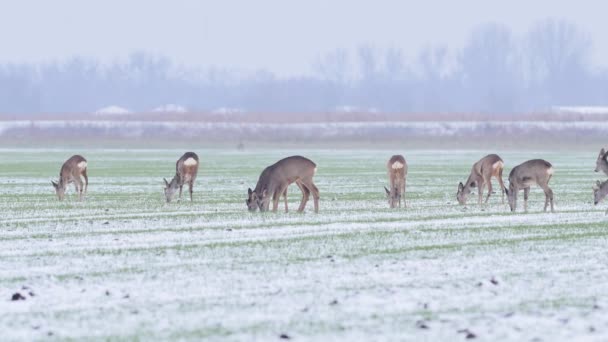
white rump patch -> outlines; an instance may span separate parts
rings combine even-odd
[[[183,162],[184,165],[189,166],[197,165],[197,161],[193,158],[189,158]]]
[[[547,169],[547,174],[549,175],[553,175],[554,171],[553,167],[549,167],[551,168]]]
[[[503,162],[502,161],[498,161],[494,163],[493,166],[494,169],[503,168],[504,166]]]
[[[398,161],[397,161],[393,163],[391,167],[393,168],[391,169],[402,169],[404,166],[404,164]]]
[[[317,167],[315,167],[313,171],[313,174],[316,174],[317,170]]]
[[[87,165],[87,162],[86,161],[82,161],[77,164],[77,166],[78,166],[80,170],[82,170],[86,169]]]

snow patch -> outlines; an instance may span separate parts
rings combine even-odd
[[[240,114],[245,113],[245,110],[241,108],[224,107],[220,107],[215,109],[210,113],[218,115],[235,114]]]
[[[175,104],[167,104],[157,107],[152,110],[153,112],[170,113],[184,113],[189,112],[187,108],[183,106]]]
[[[131,111],[125,108],[119,106],[113,105],[105,107],[99,109],[94,112],[94,114],[99,115],[123,115],[132,113]]]
[[[566,114],[578,114],[593,115],[597,115],[608,114],[608,107],[602,106],[555,106],[551,109],[553,113]]]

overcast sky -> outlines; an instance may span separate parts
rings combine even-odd
[[[456,49],[463,44],[472,28],[484,22],[498,22],[508,25],[516,33],[522,33],[537,21],[550,17],[567,19],[589,33],[594,45],[593,62],[608,67],[608,22],[606,18],[608,3],[600,0],[577,1],[551,0],[512,0],[508,1],[462,0],[389,1],[319,0],[294,1],[284,0],[176,0],[170,1],[136,0],[0,0],[0,62],[43,61],[77,55],[96,57],[104,61],[126,57],[130,52],[141,50],[165,55],[178,63],[190,66],[222,66],[241,69],[265,68],[283,75],[308,73],[316,57],[337,48],[350,49],[365,43],[379,48],[398,47],[411,57],[425,45],[443,44]]]

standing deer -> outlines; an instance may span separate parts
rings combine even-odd
[[[505,191],[507,194],[509,205],[512,212],[515,212],[516,208],[518,191],[522,189],[524,190],[524,208],[527,212],[527,202],[531,184],[532,185],[537,185],[543,189],[546,196],[544,210],[546,213],[549,201],[551,205],[551,212],[554,212],[553,191],[548,185],[554,171],[551,163],[541,159],[533,159],[525,162],[513,168],[510,173],[509,178],[509,189]]]
[[[603,171],[607,176],[608,174],[608,152],[607,150],[606,152],[604,148],[602,148],[599,153],[598,157],[596,161],[596,165],[595,172]]]
[[[248,196],[246,203],[249,211],[254,211],[259,208],[261,212],[268,211],[271,197],[273,201],[273,212],[277,212],[279,200],[281,196],[285,196],[285,210],[287,213],[287,189],[290,184],[295,182],[302,192],[303,196],[297,212],[302,212],[305,207],[311,193],[313,197],[315,213],[318,213],[319,191],[313,181],[313,178],[316,172],[316,164],[307,158],[300,156],[292,156],[283,159],[264,169],[259,178],[254,190],[248,188]]]
[[[594,205],[596,205],[604,199],[608,193],[608,180],[603,182],[603,183],[598,180],[594,186],[593,185],[594,199]],[[604,214],[608,215],[608,208]]]
[[[401,208],[401,197],[404,196],[404,207],[407,207],[405,196],[406,180],[408,168],[405,158],[401,155],[393,155],[387,163],[387,167],[388,173],[390,190],[384,187],[390,208],[395,208],[398,204]]]
[[[491,178],[493,177],[497,179],[501,188],[502,198],[502,203],[504,203],[504,193],[505,187],[502,178],[502,174],[504,167],[504,162],[497,154],[490,154],[477,161],[473,166],[471,172],[464,185],[461,181],[458,186],[457,197],[459,204],[466,205],[467,198],[471,191],[471,188],[476,187],[478,188],[478,205],[482,204],[484,186],[488,184],[488,192],[485,203],[487,203],[492,193],[492,187]]]
[[[189,187],[190,198],[193,202],[193,185],[197,175],[199,164],[199,157],[193,152],[187,152],[179,158],[176,163],[176,173],[170,183],[164,177],[163,179],[165,183],[165,187],[164,191],[167,203],[168,203],[172,200],[177,189],[179,188],[179,199],[181,201],[183,185],[187,183]]]
[[[79,200],[82,201],[83,197],[83,190],[85,195],[88,187],[87,162],[85,158],[79,155],[74,155],[65,161],[61,168],[58,182],[51,181],[52,184],[60,201],[64,199],[67,188],[70,182],[75,184],[76,193],[79,195]],[[84,179],[84,188],[82,182],[81,175]]]

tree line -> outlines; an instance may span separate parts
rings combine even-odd
[[[302,76],[280,77],[269,71],[262,70],[246,73],[219,68],[189,68],[173,64],[168,58],[140,52],[133,53],[126,61],[103,64],[89,58],[75,57],[68,60],[34,64],[8,63],[0,66],[0,113],[17,113],[91,112],[104,106],[117,105],[136,111],[144,111],[169,103],[179,104],[193,110],[208,111],[220,108],[230,108],[254,112],[310,112],[344,110],[394,112],[476,112],[498,115],[518,112],[543,111],[555,105],[604,105],[608,103],[608,70],[591,64],[592,42],[588,35],[573,24],[563,20],[547,19],[534,25],[524,34],[516,35],[506,26],[495,23],[484,24],[474,29],[462,48],[451,50],[442,46],[428,46],[413,58],[407,58],[402,50],[397,48],[380,49],[370,45],[363,45],[353,50],[338,49],[318,57],[312,64],[313,74]]]

